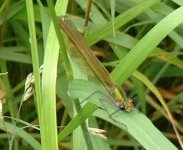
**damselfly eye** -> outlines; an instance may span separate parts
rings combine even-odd
[[[125,111],[126,109],[124,105],[122,105],[118,108],[120,108],[120,110]]]

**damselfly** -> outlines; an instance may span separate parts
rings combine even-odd
[[[105,68],[100,62],[94,54],[93,54],[91,50],[87,45],[83,37],[74,25],[71,20],[68,16],[61,16],[59,19],[60,26],[62,29],[64,31],[75,46],[79,52],[98,78],[103,84],[112,97],[112,101],[120,110],[124,111],[129,112],[134,108],[135,104],[134,100],[130,99],[124,97],[120,88],[115,85],[113,79]]]

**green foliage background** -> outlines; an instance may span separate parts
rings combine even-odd
[[[93,1],[90,14],[89,25],[84,28],[84,24],[86,16],[88,1],[79,0],[73,1],[64,0],[54,3],[50,0],[44,1],[34,1],[26,0],[14,1],[6,0],[0,2],[0,23],[1,27],[0,34],[0,72],[9,74],[1,74],[0,95],[2,106],[2,114],[0,124],[1,131],[0,136],[0,148],[5,149],[46,149],[50,150],[63,149],[140,149],[180,149],[181,147],[173,130],[172,125],[166,111],[165,104],[168,106],[169,110],[175,118],[174,123],[179,132],[183,133],[182,120],[183,99],[182,86],[183,82],[182,39],[183,6],[183,1],[179,0],[168,1],[150,0],[109,1],[101,0]],[[122,86],[130,98],[137,95],[140,106],[129,113],[119,112],[113,116],[116,121],[112,120],[106,111],[102,109],[101,100],[106,98],[107,93],[100,83],[90,78],[73,59],[66,50],[71,44],[63,32],[60,32],[57,16],[65,15],[67,13],[70,17],[80,32],[83,32],[87,43],[98,56],[103,64],[108,68],[117,85]],[[88,132],[88,126],[103,129],[107,131],[107,139],[103,139]],[[33,79],[28,84],[27,92],[34,95],[27,100],[21,98],[25,93],[24,88],[27,75],[33,71]],[[78,99],[82,100],[96,91],[100,91],[105,94],[97,94],[91,97],[86,105],[81,106]],[[113,112],[117,108],[110,104],[106,104],[109,112]],[[43,64],[44,70],[40,73],[39,67]],[[80,56],[77,61],[84,63]]]

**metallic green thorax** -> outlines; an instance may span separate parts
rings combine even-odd
[[[123,102],[125,100],[122,96],[121,92],[115,85],[112,89],[111,87],[111,92],[110,92],[112,96],[113,94],[113,96],[115,100],[118,100]]]
[[[119,108],[122,110],[127,111],[125,112],[130,112],[134,107],[134,101],[130,99],[127,99],[122,96],[123,95],[120,89],[121,88],[119,88],[116,86],[111,86],[110,91],[109,91],[112,96],[113,96],[114,100],[114,102],[117,106]]]

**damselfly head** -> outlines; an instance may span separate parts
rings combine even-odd
[[[135,97],[134,97],[131,99],[126,99],[124,105],[124,109],[126,112],[130,112],[133,108],[137,106],[138,100],[136,95]]]
[[[133,100],[129,99],[125,100],[124,107],[124,109],[126,112],[130,112],[134,107],[134,105]]]
[[[121,110],[123,111],[130,112],[134,107],[133,100],[127,99],[126,99],[122,101],[121,100],[117,100],[116,103],[117,107]]]

